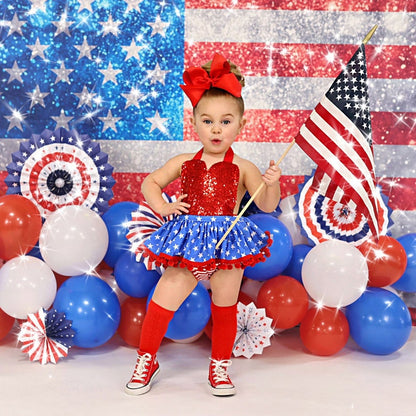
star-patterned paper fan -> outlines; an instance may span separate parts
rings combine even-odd
[[[264,348],[270,345],[270,337],[274,334],[274,330],[271,328],[272,320],[265,315],[265,308],[257,308],[253,302],[252,302],[245,306],[242,302],[238,302],[237,325],[237,333],[234,345],[233,352],[234,357],[243,356],[250,359],[255,354],[262,354]]]
[[[164,269],[153,264],[149,264],[149,257],[143,257],[140,247],[148,237],[165,223],[173,219],[176,215],[162,216],[156,213],[149,205],[146,201],[145,201],[140,204],[138,209],[131,213],[132,219],[128,224],[129,231],[126,237],[131,243],[130,251],[134,252],[136,255],[136,260],[145,264],[147,268],[158,271],[161,275]],[[176,197],[167,195],[166,193],[161,194],[168,203],[176,201]]]
[[[72,328],[72,321],[66,319],[65,314],[53,310],[46,312],[42,307],[36,314],[28,314],[28,320],[21,324],[21,329],[18,336],[18,341],[23,344],[21,348],[22,352],[27,353],[31,361],[39,361],[42,365],[51,362],[56,364],[60,358],[67,356],[69,348],[74,344],[73,340],[75,332]]]
[[[12,161],[7,167],[8,175],[5,180],[8,187],[7,194],[21,194],[35,203],[44,218],[57,209],[69,205],[80,205],[85,206],[100,214],[106,212],[109,207],[108,202],[113,196],[112,188],[115,182],[112,176],[113,168],[108,162],[108,155],[101,151],[98,143],[91,141],[88,135],[81,135],[73,130],[69,132],[62,127],[54,131],[45,130],[39,135],[32,135],[29,141],[20,143],[20,151],[12,153]]]
[[[299,195],[296,194],[298,215],[297,219],[304,233],[313,244],[317,244],[326,240],[335,239],[341,240],[358,246],[373,235],[364,215],[357,211],[350,205],[346,205],[335,201],[322,195],[311,187],[314,178],[306,177],[305,182],[300,188]],[[377,196],[378,210],[378,217],[379,231],[380,235],[386,235],[388,230],[391,225],[390,215],[391,211],[386,202],[387,198],[379,192]]]

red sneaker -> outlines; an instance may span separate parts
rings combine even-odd
[[[227,367],[231,366],[231,360],[215,360],[210,358],[211,361],[209,369],[209,378],[208,383],[212,394],[216,396],[230,396],[235,394],[236,390],[229,377],[227,371]]]
[[[125,387],[125,393],[132,395],[140,395],[145,393],[149,391],[152,383],[159,372],[159,364],[157,360],[156,355],[152,356],[150,353],[146,353],[138,352],[137,362],[130,380]]]

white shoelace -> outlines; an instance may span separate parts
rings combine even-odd
[[[146,377],[148,369],[147,367],[150,362],[151,362],[152,358],[151,354],[147,353],[144,354],[138,357],[138,358],[132,377],[131,381],[143,382],[145,377]]]
[[[223,381],[225,382],[229,382],[228,374],[227,371],[227,367],[231,366],[232,363],[231,360],[215,360],[211,358],[210,359],[214,365],[213,372],[213,377],[214,381],[219,382]]]

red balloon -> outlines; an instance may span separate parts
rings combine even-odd
[[[129,345],[138,348],[140,343],[140,339],[143,322],[146,314],[146,298],[137,298],[129,297],[121,304],[121,312],[120,323],[118,328],[118,332],[122,339]]]
[[[300,336],[304,345],[312,354],[322,356],[329,356],[334,354],[341,350],[347,343],[349,336],[349,325],[347,319],[342,311],[334,308],[323,308],[319,309],[314,307],[308,310],[300,325]]]
[[[239,294],[238,298],[238,302],[240,302],[246,305],[251,304],[249,303],[254,302],[252,298],[247,294],[243,292],[240,291]]]
[[[306,291],[302,284],[294,278],[288,276],[280,275],[264,282],[258,293],[256,304],[257,308],[265,308],[267,316],[273,320],[272,324],[274,328],[283,329],[291,328],[297,325],[301,322],[307,311],[309,306],[309,299]]]
[[[109,266],[103,259],[97,266],[95,269],[98,272],[105,270],[108,270],[113,271],[113,267]]]
[[[407,264],[407,257],[405,249],[398,240],[388,236],[380,236],[377,243],[373,240],[369,240],[357,247],[366,258],[368,267],[369,277],[368,286],[377,287],[383,287],[388,286],[398,281],[405,271]]]
[[[15,321],[15,318],[10,316],[7,314],[1,309],[0,310],[0,340],[2,339],[9,333],[13,326]]]
[[[0,258],[6,261],[19,255],[25,254],[31,250],[39,239],[42,223],[40,212],[34,203],[28,199],[20,195],[5,195],[0,198]]]
[[[69,279],[69,276],[65,276],[60,274],[56,272],[54,272],[54,274],[57,284],[57,289],[59,289],[64,282],[68,279]]]

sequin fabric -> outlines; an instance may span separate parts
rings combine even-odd
[[[234,210],[237,200],[237,193],[239,178],[239,171],[238,166],[232,163],[233,155],[231,147],[227,152],[223,161],[215,163],[208,169],[204,161],[201,160],[202,152],[198,152],[193,159],[187,161],[183,164],[181,173],[182,187],[181,194],[188,194],[187,201],[191,206],[189,213],[191,215],[233,215]]]
[[[239,174],[238,166],[232,163],[233,153],[230,147],[223,161],[217,163],[207,169],[204,161],[200,160],[202,152],[198,152],[194,159],[185,162],[182,167],[182,192],[188,194],[188,201],[191,205],[189,214],[179,216],[161,226],[158,230],[151,234],[143,246],[143,257],[148,257],[148,267],[154,264],[158,267],[186,267],[192,272],[198,280],[207,280],[216,269],[244,268],[248,266],[253,266],[270,255],[268,247],[271,243],[270,234],[263,231],[247,217],[242,217],[218,249],[214,248],[234,220],[233,211],[236,203]]]

